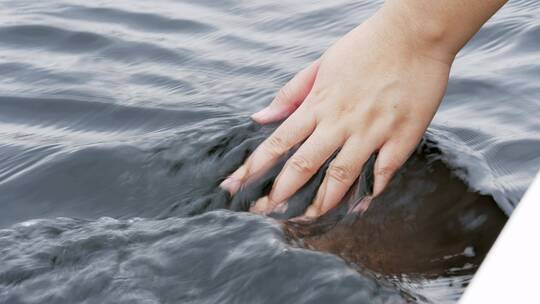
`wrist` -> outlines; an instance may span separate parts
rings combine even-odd
[[[395,34],[400,36],[401,43],[406,44],[418,54],[440,61],[446,64],[451,65],[456,55],[469,38],[461,36],[454,29],[445,19],[444,16],[432,16],[422,15],[425,13],[407,4],[407,1],[386,1],[382,8],[373,16],[376,22],[385,23]]]

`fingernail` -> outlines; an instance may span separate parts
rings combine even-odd
[[[230,193],[234,193],[238,191],[238,190],[241,186],[241,181],[232,176],[231,176],[226,179],[220,184],[220,187],[230,192]]]
[[[224,189],[229,191],[231,194],[235,194],[239,189],[242,186],[243,180],[247,174],[248,173],[246,165],[243,165],[234,172],[220,184],[220,187]]]
[[[251,117],[255,121],[260,123],[264,123],[272,120],[276,117],[280,115],[282,111],[279,107],[273,106],[268,106],[258,112],[254,113]]]

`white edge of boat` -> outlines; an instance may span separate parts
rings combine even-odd
[[[506,304],[511,303],[527,304],[532,303],[540,303],[540,177],[539,173],[514,211],[476,274],[458,304],[479,304],[488,303],[493,304],[502,303]]]

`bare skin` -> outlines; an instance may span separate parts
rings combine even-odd
[[[373,196],[380,195],[397,169],[404,164],[417,145],[435,114],[444,95],[451,66],[456,54],[479,29],[506,1],[502,0],[471,1],[465,0],[439,1],[427,0],[388,0],[376,14],[341,38],[324,53],[321,58],[299,73],[283,87],[269,106],[251,117],[257,122],[263,124],[285,119],[272,135],[260,145],[239,169],[220,185],[233,194],[243,185],[266,171],[294,146],[301,144],[299,148],[287,162],[275,181],[269,195],[258,200],[252,208],[253,212],[264,214],[285,208],[288,199],[308,181],[334,152],[340,150],[331,164],[312,204],[305,213],[305,217],[319,217],[338,204],[359,175],[365,162],[374,152],[378,153],[374,169],[375,178]]]

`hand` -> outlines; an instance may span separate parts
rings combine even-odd
[[[287,118],[221,186],[234,194],[240,187],[268,169],[295,145],[302,143],[294,155],[289,159],[276,179],[269,195],[257,201],[251,211],[265,214],[286,207],[287,200],[309,180],[335,151],[341,149],[328,168],[324,179],[312,204],[304,215],[308,217],[318,217],[337,205],[360,174],[363,166],[372,153],[378,152],[374,170],[374,197],[381,193],[393,175],[408,158],[417,145],[440,104],[446,88],[452,57],[426,47],[413,33],[408,33],[392,23],[390,18],[382,18],[380,13],[374,16],[347,34],[325,52],[321,58],[299,73],[283,87],[269,106],[251,117],[256,121],[263,124]]]

